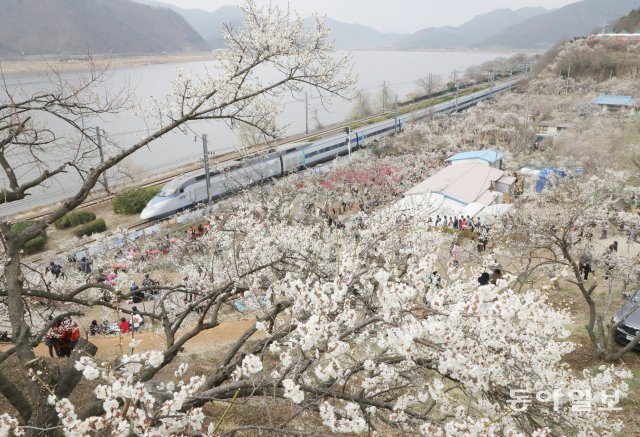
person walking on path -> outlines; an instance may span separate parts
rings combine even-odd
[[[617,255],[617,241],[615,241],[614,244],[609,245],[603,256],[605,268],[604,279],[607,280],[611,279],[613,276],[613,272],[615,268]]]
[[[84,273],[88,275],[92,274],[92,270],[91,266],[93,262],[92,260],[85,257],[82,257],[80,262],[79,265],[79,270]]]
[[[454,242],[451,248],[451,259],[455,267],[459,267],[460,255],[460,247],[458,243]]]
[[[579,270],[585,281],[588,280],[589,273],[593,272],[592,267],[593,258],[589,247],[587,245],[583,250],[580,256],[579,261]]]
[[[53,261],[51,261],[46,269],[46,272],[48,272],[52,274],[57,278],[59,278],[62,273],[62,267],[58,264]]]

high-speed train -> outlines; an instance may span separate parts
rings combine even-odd
[[[435,114],[456,111],[469,107],[494,94],[510,89],[522,79],[518,79],[495,85],[492,89],[482,90],[457,99],[451,100],[426,108],[418,110],[383,121],[352,130],[348,139],[346,133],[336,135],[313,142],[292,143],[281,145],[263,155],[238,161],[228,161],[212,167],[210,171],[210,189],[212,198],[216,199],[265,180],[283,176],[288,173],[310,167],[349,153],[380,138],[397,133],[409,122],[419,120]],[[206,173],[203,169],[180,176],[163,186],[162,190],[146,206],[139,217],[144,220],[163,218],[207,200]]]

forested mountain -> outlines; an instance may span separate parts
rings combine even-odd
[[[399,48],[467,48],[473,46],[479,41],[489,37],[502,30],[522,22],[528,18],[548,12],[550,10],[543,8],[523,8],[518,10],[500,9],[478,16],[458,27],[447,26],[426,28],[398,41],[395,45]]]
[[[171,4],[152,0],[136,0],[142,3],[153,6],[157,8],[165,8],[173,10],[185,19],[200,36],[214,48],[219,48],[224,46],[224,40],[222,37],[222,32],[223,26],[227,24],[236,25],[240,24],[244,18],[243,12],[237,6],[223,6],[214,11],[207,11],[199,9],[184,9]]]
[[[633,9],[640,6],[640,0],[584,0],[541,15],[532,17],[519,24],[510,27],[478,43],[476,47],[493,47],[518,49],[525,48],[547,48],[564,39],[570,39],[576,36],[582,36],[590,34],[602,28],[605,18],[610,22],[614,22],[619,18],[627,14]]]
[[[331,29],[332,33],[332,37],[335,41],[336,47],[342,49],[350,49],[387,48],[406,36],[405,34],[394,34],[381,32],[368,26],[341,22],[330,18],[325,18],[325,22]],[[314,23],[310,18],[305,21],[309,24]]]
[[[244,17],[240,8],[233,6],[224,6],[212,12],[196,9],[183,9],[171,4],[167,4],[153,0],[138,0],[145,4],[172,9],[179,14],[208,42],[214,47],[221,47],[225,44],[222,35],[222,29],[225,24],[239,25]],[[339,49],[387,48],[406,35],[394,34],[381,32],[367,26],[342,22],[326,17],[325,21],[332,31],[332,38]],[[304,21],[311,26],[313,20],[309,18]]]
[[[239,25],[245,16],[237,6],[224,6],[212,12],[195,9],[185,9],[152,0],[11,0],[3,0],[0,18],[0,56],[9,57],[24,55],[78,55],[90,53],[97,54],[147,54],[152,53],[201,51],[225,46],[221,30],[225,24]],[[611,22],[625,16],[613,30],[634,32],[640,29],[640,10],[629,13],[632,9],[640,7],[640,0],[583,0],[552,11],[542,8],[500,9],[478,16],[458,27],[427,28],[410,35],[404,35],[381,32],[365,25],[346,23],[329,18],[324,19],[332,30],[332,37],[339,49],[397,48],[402,49],[435,48],[497,48],[524,49],[545,48],[565,39],[588,34],[602,27],[605,16]]]
[[[640,9],[637,9],[630,12],[627,16],[623,17],[618,21],[613,30],[615,33],[619,33],[624,32],[633,33],[640,32]]]
[[[151,7],[128,0],[3,0],[0,16],[0,56],[37,55],[74,55],[92,53],[133,54],[196,51],[209,50],[209,45],[202,38],[180,15],[171,10]]]

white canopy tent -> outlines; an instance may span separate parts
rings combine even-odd
[[[486,207],[478,213],[478,217],[486,219],[496,218],[508,212],[513,206],[512,204],[497,204],[491,205]]]
[[[469,216],[469,217],[473,218],[481,212],[485,207],[486,206],[481,203],[475,202],[467,205],[463,208],[460,214],[465,217]]]

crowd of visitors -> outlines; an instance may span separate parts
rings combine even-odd
[[[444,216],[437,215],[434,220],[433,216],[429,219],[429,223],[436,227],[447,227],[453,229],[462,231],[465,230],[469,230],[473,232],[477,231],[481,231],[485,229],[481,223],[480,218],[476,218],[475,220],[468,215],[452,216],[442,215]]]
[[[121,317],[119,321],[111,322],[104,320],[99,324],[96,319],[92,321],[89,327],[89,334],[92,336],[100,335],[127,334],[131,332],[137,332],[143,329],[145,323],[143,315],[139,311],[137,307],[133,306],[131,310],[132,312],[130,318]]]

